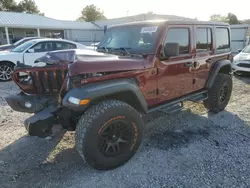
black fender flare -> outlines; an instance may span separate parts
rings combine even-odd
[[[86,99],[90,99],[90,101],[93,101],[100,98],[103,98],[110,95],[123,92],[128,92],[126,91],[132,92],[138,101],[143,112],[146,112],[148,109],[148,105],[145,99],[143,94],[140,89],[136,80],[134,79],[113,79],[115,80],[110,80],[92,83],[87,84],[77,88],[74,88],[70,89],[62,101],[62,105],[74,111],[82,112],[86,110],[88,107],[88,105],[84,105],[80,106],[69,102],[69,97],[74,97],[81,100]]]
[[[230,60],[220,60],[216,62],[215,62],[213,67],[211,68],[210,72],[209,77],[206,84],[206,88],[209,89],[211,88],[216,78],[216,77],[222,68],[229,67],[228,75],[229,74],[231,74],[232,70],[232,66]]]

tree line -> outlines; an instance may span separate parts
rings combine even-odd
[[[18,3],[14,0],[0,0],[0,11],[6,11],[19,12],[35,14],[44,15],[44,13],[40,12],[40,11],[34,0],[22,0]],[[99,20],[103,20],[107,19],[104,14],[104,12],[93,4],[84,7],[81,12],[79,18],[77,18],[77,21],[84,21],[89,22]],[[250,19],[244,20],[238,20],[237,16],[236,15],[232,13],[228,13],[227,15],[215,14],[210,16],[210,21],[219,21],[226,22],[230,24],[241,24],[243,23],[250,24]]]
[[[18,3],[14,0],[0,0],[0,11],[15,12],[27,13],[43,15],[44,17],[44,13],[40,12],[40,11],[34,0],[22,0]],[[86,21],[88,22],[98,20],[103,20],[108,19],[104,16],[104,12],[99,9],[99,8],[92,4],[85,7],[84,7],[77,21]]]
[[[219,21],[229,23],[230,25],[235,24],[250,24],[250,19],[242,20],[238,20],[237,16],[236,15],[232,13],[229,13],[225,16],[226,15],[216,14],[210,16],[210,21]]]
[[[14,0],[0,0],[0,11],[17,12],[29,13],[34,14],[44,15],[44,13],[41,13],[38,8],[34,0],[22,0],[18,3]]]

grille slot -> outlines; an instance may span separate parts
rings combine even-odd
[[[246,64],[248,63],[239,63],[237,66],[241,67],[250,68],[250,63]]]
[[[47,71],[34,71],[29,74],[31,77],[33,85],[38,93],[52,94],[56,94],[59,93],[63,83],[65,76],[66,78],[67,70],[49,70]]]

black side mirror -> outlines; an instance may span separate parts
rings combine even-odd
[[[164,47],[164,53],[166,57],[177,56],[179,55],[179,44],[177,43],[166,43]]]
[[[242,50],[243,49],[238,49],[238,52],[241,52]]]

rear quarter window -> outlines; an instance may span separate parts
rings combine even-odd
[[[227,28],[217,28],[215,29],[216,45],[216,49],[219,50],[229,50],[230,48],[230,40],[229,29]]]

